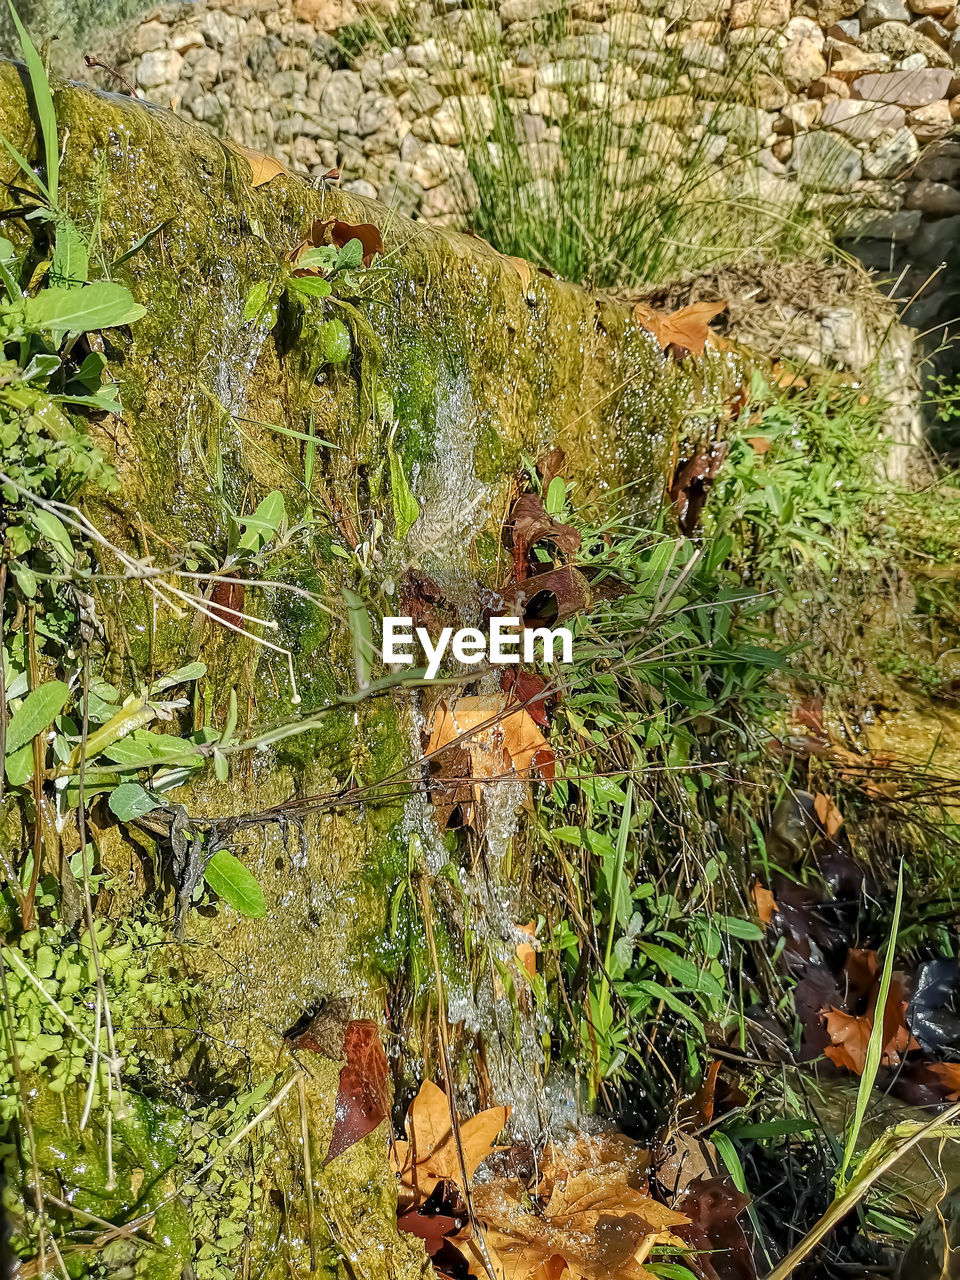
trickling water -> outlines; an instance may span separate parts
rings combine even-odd
[[[472,540],[489,516],[490,489],[479,481],[474,462],[474,453],[477,443],[477,411],[468,376],[464,369],[454,372],[445,367],[438,378],[433,459],[413,469],[412,486],[421,508],[421,515],[410,531],[407,544],[411,553],[429,560],[431,569],[448,591],[453,604],[465,605],[464,590],[470,578],[468,560]]]

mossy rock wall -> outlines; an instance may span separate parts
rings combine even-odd
[[[353,686],[350,638],[339,591],[345,586],[377,595],[388,613],[392,582],[413,565],[441,578],[469,622],[478,579],[495,579],[500,527],[517,468],[549,446],[562,446],[584,503],[602,503],[605,491],[628,482],[636,509],[651,514],[660,503],[674,438],[691,390],[690,378],[635,325],[629,308],[504,258],[482,241],[419,226],[376,204],[281,173],[255,188],[249,161],[203,129],[152,106],[61,84],[54,93],[64,154],[60,199],[94,245],[95,274],[124,282],[148,310],[144,320],[101,340],[122,390],[124,415],[98,424],[121,481],[115,496],[88,498],[86,512],[117,547],[158,564],[180,564],[191,542],[225,553],[229,510],[242,514],[273,488],[283,492],[292,534],[270,580],[310,591],[309,599],[278,586],[247,587],[243,610],[280,624],[271,640],[293,652],[296,691],[285,659],[188,610],[180,617],[158,609],[140,582],[122,579],[106,554],[98,590],[104,669],[124,688],[197,657],[208,665],[192,709],[193,727],[222,725],[231,689],[238,693],[241,724],[260,726],[315,712]],[[201,1029],[172,1035],[174,1074],[193,1083],[206,1070],[254,1083],[276,1070],[285,1031],[327,998],[345,998],[354,1017],[382,1016],[384,983],[394,961],[384,940],[387,903],[406,866],[401,802],[304,813],[302,822],[240,827],[233,846],[264,886],[265,917],[247,921],[223,905],[190,914],[181,959],[202,1012]],[[172,794],[193,818],[255,814],[285,800],[382,780],[410,759],[409,703],[399,696],[331,713],[315,731],[235,761],[227,784],[206,777]],[[350,360],[332,366],[319,325],[325,313],[283,313],[271,328],[244,320],[245,301],[257,282],[274,280],[315,219],[374,223],[383,233],[384,253],[342,316],[351,331]],[[365,1276],[417,1274],[426,1259],[394,1234],[383,1143],[377,1138],[342,1156],[324,1191],[350,1219]],[[171,913],[162,842],[122,832],[102,804],[92,814],[98,845],[127,888],[108,907],[120,917],[147,896]],[[18,67],[0,63],[0,130],[25,156],[36,155],[36,137]],[[315,1072],[310,1103],[322,1152],[332,1123],[337,1071]],[[421,516],[403,541],[394,535],[397,459],[419,504]],[[21,175],[8,156],[0,162],[6,210],[16,208]],[[320,439],[310,491],[305,485],[304,433]],[[361,557],[339,555],[355,537],[369,545]],[[6,234],[27,236],[26,224],[12,216]],[[264,1209],[264,1239],[276,1227]]]

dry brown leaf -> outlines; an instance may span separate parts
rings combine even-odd
[[[648,1280],[650,1273],[641,1265],[656,1245],[684,1246],[672,1231],[688,1220],[629,1185],[626,1166],[610,1166],[606,1178],[596,1169],[581,1170],[557,1182],[542,1213],[532,1212],[522,1186],[512,1179],[495,1179],[473,1190],[474,1208],[495,1273],[503,1280],[547,1280],[558,1276],[566,1280]],[[475,1241],[453,1241],[479,1274],[480,1252]]]
[[[467,825],[473,822],[473,805],[479,798],[482,780],[502,777],[512,771],[526,779],[534,768],[546,780],[553,780],[555,755],[527,709],[508,710],[509,694],[501,693],[463,697],[449,703],[443,699],[437,704],[430,723],[426,754],[431,757],[431,789],[435,794],[434,802],[440,820],[442,812],[461,805]],[[450,818],[449,810],[441,824],[446,825]],[[464,754],[467,760],[467,772],[464,772]]]
[[[250,165],[252,172],[252,180],[251,184],[255,189],[268,183],[274,178],[283,174],[289,175],[290,171],[276,158],[255,150],[250,149],[236,143],[229,143],[231,149],[242,156]]]
[[[637,323],[654,335],[662,349],[681,358],[686,354],[702,355],[708,343],[718,348],[720,341],[709,329],[709,322],[727,308],[727,301],[693,303],[670,313],[659,312],[643,303],[636,304],[632,313]]]
[[[407,1139],[395,1141],[390,1153],[391,1168],[401,1178],[401,1188],[416,1201],[424,1201],[442,1180],[454,1182],[463,1194],[467,1194],[451,1120],[448,1099],[443,1089],[426,1080],[409,1108],[405,1125]],[[479,1165],[496,1150],[494,1142],[507,1123],[512,1108],[499,1107],[486,1110],[471,1118],[460,1122],[459,1129],[463,1159],[468,1181],[472,1179]]]
[[[829,839],[833,840],[843,824],[843,817],[834,801],[828,796],[822,793],[817,793],[814,798],[814,810],[818,821]]]
[[[511,267],[519,277],[523,291],[526,295],[535,273],[535,269],[528,261],[522,258],[509,255],[501,255],[503,261]]]
[[[862,1014],[852,1014],[833,1007],[821,1012],[832,1043],[823,1050],[827,1057],[837,1065],[862,1076],[865,1065],[868,1043],[874,1024],[879,988],[879,975],[877,974],[867,1011]],[[883,1012],[883,1044],[881,1065],[893,1068],[899,1064],[904,1054],[920,1047],[910,1032],[905,1020],[907,1005],[903,983],[895,976],[891,982]],[[875,953],[863,953],[871,957]]]
[[[752,894],[756,908],[758,917],[765,926],[770,924],[773,914],[777,912],[778,908],[774,895],[770,890],[757,883],[753,886]]]

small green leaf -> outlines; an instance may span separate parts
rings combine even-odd
[[[239,522],[245,530],[238,542],[238,550],[256,553],[274,537],[281,525],[285,514],[283,495],[278,491],[273,491],[261,501],[253,515],[241,518]]]
[[[190,683],[203,677],[206,673],[207,668],[205,662],[196,661],[187,664],[159,678],[151,685],[150,692],[151,696],[182,683]]]
[[[64,525],[56,515],[46,510],[38,508],[30,511],[32,522],[39,531],[52,545],[66,565],[70,566],[74,564],[75,554],[69,533]]]
[[[349,330],[343,322],[337,319],[331,319],[318,326],[317,332],[319,343],[319,348],[325,362],[330,364],[337,365],[345,363],[349,358],[352,346]]]
[[[340,250],[336,260],[336,269],[340,271],[359,268],[363,261],[363,242],[357,238],[351,238]]]
[[[160,802],[139,783],[132,782],[120,784],[111,794],[108,801],[108,807],[120,821],[129,821],[148,814],[159,806]]]
[[[5,769],[8,783],[12,786],[23,786],[31,779],[33,772],[33,760],[32,743],[27,743],[14,752],[6,754],[5,761]]]
[[[259,918],[265,915],[266,905],[263,893],[255,877],[233,854],[225,850],[219,850],[209,859],[203,876],[211,889],[244,916],[251,918]]]
[[[116,764],[126,768],[144,768],[155,764],[177,762],[194,763],[198,766],[203,760],[196,745],[176,736],[138,729],[106,748],[103,753]]]
[[[63,681],[49,681],[29,693],[8,724],[6,742],[6,754],[11,755],[51,725],[53,721],[62,711],[70,695],[69,687]]]
[[[390,446],[389,457],[391,485],[397,540],[404,539],[412,526],[419,519],[421,512],[416,499],[410,489],[404,470],[402,461]]]
[[[227,759],[223,752],[215,748],[213,754],[214,773],[218,781],[222,783],[227,783],[229,776],[229,764]]]
[[[306,250],[297,260],[295,268],[305,270],[315,268],[322,271],[331,268],[336,262],[339,266],[337,251],[333,246],[317,246]]]
[[[364,602],[357,594],[348,588],[343,588],[342,593],[348,612],[348,620],[353,642],[353,653],[358,689],[362,691],[368,688],[371,682],[372,659],[376,651],[373,643],[371,622]]]
[[[288,288],[296,292],[307,296],[323,298],[329,297],[331,293],[330,283],[318,276],[291,277],[288,282]]]
[[[566,500],[566,482],[561,476],[555,476],[549,486],[545,498],[544,506],[549,515],[556,516],[563,511]]]
[[[89,273],[89,262],[87,244],[75,223],[64,215],[57,218],[55,233],[55,246],[50,271],[50,280],[55,285],[63,285],[69,288],[77,288],[87,281]]]
[[[130,324],[146,315],[146,308],[135,301],[130,291],[121,285],[110,281],[100,281],[80,288],[52,286],[25,300],[25,320],[28,328],[48,330],[54,334],[81,333]]]
[[[11,564],[11,569],[20,589],[27,598],[31,599],[36,595],[38,584],[35,574],[24,562],[13,560]]]

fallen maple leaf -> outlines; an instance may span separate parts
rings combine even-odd
[[[501,693],[466,697],[438,703],[429,726],[429,739],[425,753],[431,758],[431,791],[437,793],[433,799],[439,821],[446,827],[454,808],[460,805],[466,825],[473,823],[473,804],[478,800],[483,780],[501,778],[512,771],[526,779],[534,768],[546,780],[553,780],[555,773],[555,754],[526,709],[509,710],[509,695]],[[468,763],[464,772],[464,756]]]
[[[465,1196],[470,1188],[464,1185],[463,1167],[469,1183],[478,1168],[496,1149],[495,1140],[507,1123],[512,1108],[506,1107],[491,1108],[459,1123],[459,1133],[463,1162],[462,1168],[452,1124],[447,1094],[431,1081],[424,1081],[408,1112],[405,1125],[407,1139],[395,1140],[390,1153],[391,1168],[400,1178],[401,1188],[410,1203],[423,1202],[442,1180],[453,1182]]]
[[[940,1062],[918,1062],[911,1064],[898,1074],[893,1090],[899,1098],[913,1106],[928,1106],[960,1100],[960,1063]]]
[[[663,350],[681,359],[687,354],[702,355],[708,343],[718,347],[720,340],[709,330],[709,322],[724,310],[728,305],[726,301],[711,302],[696,302],[671,313],[660,312],[642,303],[636,303],[632,314],[640,326],[652,333]]]
[[[483,1229],[483,1242],[496,1274],[504,1280],[604,1280],[649,1280],[651,1274],[641,1265],[656,1245],[683,1246],[672,1230],[688,1222],[686,1216],[663,1205],[629,1185],[627,1168],[622,1166],[611,1176],[599,1178],[597,1170],[581,1170],[556,1183],[542,1212],[531,1211],[525,1189],[514,1179],[494,1179],[473,1190],[474,1214]],[[452,1240],[481,1276],[482,1253],[475,1239]]]
[[[838,1066],[862,1076],[865,1065],[867,1050],[875,1019],[880,984],[879,967],[875,953],[850,950],[847,962],[847,973],[855,999],[863,1000],[858,991],[867,980],[871,983],[867,996],[868,1007],[865,1013],[847,1012],[834,1006],[821,1011],[831,1042],[824,1050],[826,1056]],[[884,1008],[881,1065],[889,1067],[897,1066],[905,1053],[920,1047],[910,1032],[905,1021],[907,1002],[902,981],[895,975],[891,982]]]

